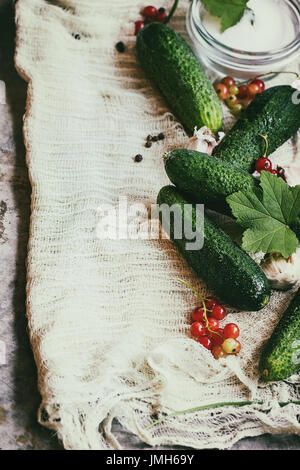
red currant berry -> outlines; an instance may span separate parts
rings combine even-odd
[[[208,319],[208,328],[213,331],[217,330],[219,327],[219,322],[216,318],[210,317]]]
[[[236,95],[230,95],[225,101],[227,106],[230,108],[231,108],[236,105],[237,105],[238,101],[238,99]]]
[[[167,17],[166,13],[164,12],[158,12],[155,18],[155,22],[156,21],[160,23],[162,23]]]
[[[252,81],[251,84],[253,84],[257,85],[259,89],[259,90],[258,94],[259,93],[263,92],[265,89],[265,84],[262,80],[258,79],[256,79]]]
[[[251,100],[252,99],[258,94],[261,92],[260,89],[259,85],[253,82],[248,85],[248,96]]]
[[[229,76],[227,76],[222,79],[221,83],[227,86],[228,88],[235,85],[235,81],[233,77]]]
[[[238,354],[241,350],[241,343],[237,340],[235,340],[237,344],[236,349],[235,348],[234,354]]]
[[[197,343],[198,342],[207,349],[210,350],[212,349],[212,343],[211,339],[207,336],[202,336],[197,339]]]
[[[207,335],[207,330],[203,324],[204,323],[197,322],[193,322],[190,328],[191,335],[196,338],[202,336]]]
[[[205,302],[206,307],[208,310],[212,310],[215,305],[217,304],[217,300],[214,298],[208,298]]]
[[[141,13],[144,17],[152,19],[156,19],[157,12],[157,8],[153,6],[149,5],[149,6],[144,7]]]
[[[231,108],[231,112],[237,117],[238,117],[243,109],[243,108],[242,104],[238,103],[234,105]]]
[[[197,307],[192,313],[192,318],[193,322],[201,322],[203,320],[204,312],[203,308]]]
[[[229,96],[229,90],[227,86],[221,83],[215,86],[215,90],[220,99],[223,100],[227,99]]]
[[[232,95],[238,95],[239,91],[239,89],[237,85],[233,85],[229,87],[229,93]]]
[[[138,21],[135,21],[135,34],[136,36],[139,32],[144,26],[144,22],[140,20],[136,20]]]
[[[218,359],[227,357],[227,354],[223,349],[221,345],[214,345],[212,349],[212,353],[214,357],[214,358],[218,360]]]
[[[220,328],[216,330],[216,333],[220,333],[218,334],[212,333],[210,337],[212,341],[213,345],[213,346],[218,345],[222,345],[224,341],[223,333],[223,329]]]
[[[272,169],[272,165],[271,161],[267,158],[261,157],[256,161],[255,166],[256,172],[257,170],[260,174],[263,170],[267,171],[271,171]]]
[[[246,85],[242,85],[240,86],[239,87],[239,91],[238,96],[239,98],[244,99],[248,97],[248,86]]]
[[[226,316],[226,310],[223,306],[219,305],[215,305],[213,308],[211,313],[210,316],[218,320],[223,320]]]
[[[228,354],[237,354],[237,352],[239,352],[241,348],[240,344],[236,339],[232,338],[226,338],[222,345],[223,350]]]
[[[223,336],[225,339],[230,338],[235,339],[239,337],[240,332],[239,328],[236,324],[232,323],[228,323],[224,328],[223,332]]]

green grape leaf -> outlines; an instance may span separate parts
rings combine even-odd
[[[212,15],[220,18],[221,22],[221,32],[223,32],[227,29],[233,26],[239,22],[243,16],[246,10],[250,10],[247,6],[248,0],[202,0],[202,2],[207,11]]]
[[[230,206],[233,214],[237,219],[237,223],[246,229],[243,236],[242,247],[245,251],[252,252],[262,252],[266,253],[277,252],[281,254],[284,258],[288,258],[293,253],[294,253],[299,245],[299,241],[296,235],[290,226],[299,220],[300,210],[300,185],[290,188],[284,180],[266,171],[262,171],[261,176],[260,187],[251,189],[246,192],[240,191],[229,196],[226,199]]]

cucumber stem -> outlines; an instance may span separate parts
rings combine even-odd
[[[242,401],[244,402],[224,402],[206,405],[175,412],[155,421],[145,428],[147,430],[168,419],[174,417],[185,414],[193,413],[204,410],[215,408],[231,406],[245,406],[253,404],[257,404],[261,405],[265,403],[263,402]],[[296,401],[294,402],[279,402],[279,406],[282,407],[286,406],[290,404],[295,404],[300,405],[300,401]]]
[[[163,24],[167,24],[171,19],[175,12],[175,11],[177,8],[179,0],[175,0],[173,5],[170,11],[168,16],[167,17],[163,22]]]

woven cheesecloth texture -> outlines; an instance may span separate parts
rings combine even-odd
[[[120,203],[148,205],[155,202],[158,191],[167,183],[162,157],[164,152],[187,144],[188,136],[170,111],[162,96],[144,74],[136,60],[133,25],[144,2],[130,0],[48,0],[19,0],[16,9],[17,36],[16,65],[19,72],[28,82],[28,96],[24,127],[24,133],[32,192],[32,209],[28,261],[27,306],[30,338],[37,366],[42,403],[39,412],[40,423],[56,431],[66,449],[112,449],[121,447],[110,427],[114,417],[149,445],[182,445],[197,448],[227,448],[241,438],[266,433],[300,433],[300,407],[292,403],[280,408],[279,403],[300,400],[299,374],[286,381],[264,386],[258,381],[257,366],[262,346],[270,335],[296,290],[285,293],[274,292],[268,306],[259,312],[235,312],[230,309],[226,322],[234,321],[240,326],[243,349],[238,356],[216,361],[211,354],[189,336],[190,315],[197,302],[192,291],[176,280],[181,277],[204,294],[210,293],[176,250],[171,241],[141,238],[102,239],[100,235],[102,224],[101,211],[108,203],[118,208]],[[229,406],[174,417],[146,431],[147,426],[155,419],[176,411],[207,404],[238,401],[264,402],[241,407]],[[189,1],[181,1],[171,25],[185,36],[185,13]],[[295,138],[283,146],[273,158],[291,160],[297,155],[297,142]],[[146,135],[164,132],[166,139],[144,148]],[[126,51],[118,54],[114,45],[121,40],[125,43]],[[234,123],[225,109],[225,131]],[[144,154],[143,162],[135,163],[133,158],[138,153]],[[281,81],[289,84],[293,79],[286,75]]]

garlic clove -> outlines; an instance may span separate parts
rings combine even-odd
[[[288,166],[287,165],[284,169],[284,173],[286,180],[289,186],[295,186],[300,184],[300,167],[299,163],[297,164],[295,163]]]
[[[198,130],[195,126],[193,138],[191,137],[186,148],[189,150],[195,150],[199,152],[204,153],[211,155],[214,149],[222,139],[226,135],[222,132],[218,133],[219,138],[218,142],[215,137],[215,136],[208,127],[204,126]]]
[[[300,247],[287,259],[283,258],[280,254],[274,253],[268,255],[262,263],[261,267],[265,273],[273,289],[282,290],[287,290],[291,288],[296,284],[300,282]]]

